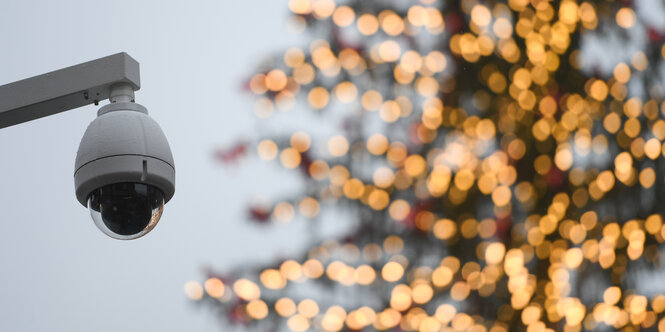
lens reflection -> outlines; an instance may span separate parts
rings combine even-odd
[[[145,184],[131,183],[121,183],[105,186],[94,191],[89,195],[88,206],[95,224],[106,234],[117,239],[135,239],[148,233],[157,224],[163,211],[164,195],[159,189]]]

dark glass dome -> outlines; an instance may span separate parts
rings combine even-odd
[[[92,218],[99,229],[112,238],[128,240],[137,238],[146,234],[155,227],[163,212],[164,198],[162,191],[150,185],[135,183],[118,183],[105,186],[94,191],[89,195],[88,205]]]

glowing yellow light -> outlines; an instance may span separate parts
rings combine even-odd
[[[450,294],[451,298],[457,301],[461,301],[467,298],[470,293],[470,288],[467,283],[466,283],[462,281],[457,281],[459,282],[454,283],[452,287],[451,286]]]
[[[364,185],[362,181],[354,178],[349,180],[344,184],[343,189],[344,195],[350,199],[357,199],[361,198],[365,190]]]
[[[529,88],[532,82],[531,75],[529,71],[524,68],[519,68],[513,75],[513,84],[520,89],[525,89]]]
[[[371,208],[375,210],[382,210],[386,208],[389,203],[389,196],[387,192],[383,190],[377,189],[371,192],[368,198],[368,203]]]
[[[656,174],[653,168],[646,168],[641,171],[639,175],[639,179],[640,185],[644,188],[651,188],[654,184],[656,180]]]
[[[328,174],[329,170],[328,164],[323,161],[319,160],[314,160],[316,161],[313,161],[309,168],[309,172],[313,179],[320,180],[324,179]]]
[[[288,2],[289,7],[294,13],[299,14],[306,14],[310,13],[312,9],[311,6],[311,0],[289,0],[289,4]]]
[[[395,262],[388,262],[383,266],[381,273],[383,279],[389,282],[393,282],[397,281],[401,279],[404,273],[404,269],[399,263]]]
[[[644,147],[644,151],[647,157],[653,160],[657,159],[659,156],[661,152],[661,144],[658,139],[654,138],[650,138],[645,144]]]
[[[355,85],[349,81],[345,81],[338,84],[335,89],[335,95],[340,101],[344,103],[348,103],[354,101],[357,97],[357,89]]]
[[[315,71],[312,65],[305,63],[293,69],[293,76],[295,81],[300,84],[308,84],[312,82],[315,76]]]
[[[339,61],[342,67],[347,70],[353,72],[360,68],[364,65],[363,60],[360,56],[355,50],[350,48],[347,48],[342,50],[339,54]]]
[[[337,8],[334,12],[332,16],[334,23],[341,27],[350,26],[348,25],[352,24],[355,18],[355,12],[351,7],[347,6],[342,6]]]
[[[381,327],[384,328],[390,328],[394,327],[398,325],[402,316],[398,311],[392,308],[386,308],[385,310],[377,315],[377,328]]]
[[[625,29],[632,27],[635,23],[636,18],[635,13],[632,9],[627,7],[623,7],[617,11],[616,17],[616,21],[619,26]]]
[[[301,332],[306,331],[310,326],[310,322],[305,316],[297,314],[289,318],[287,322],[287,326],[293,331],[297,332]]]
[[[613,71],[614,77],[617,81],[622,83],[626,83],[629,81],[631,74],[630,67],[624,63],[623,62],[616,65]]]
[[[631,156],[628,152],[623,152],[619,154],[618,154],[616,158],[615,159],[615,172],[619,174],[624,174],[628,173],[631,169],[633,160]]]
[[[410,204],[406,201],[402,200],[397,200],[390,204],[389,213],[392,218],[399,221],[404,220],[410,214],[411,210]]]
[[[295,168],[299,166],[301,161],[301,156],[299,152],[295,149],[293,148],[287,148],[282,151],[280,155],[280,160],[282,164],[285,168],[291,169]]]
[[[345,167],[341,165],[338,165],[333,167],[330,171],[330,181],[334,184],[340,186],[344,185],[349,178],[349,172]]]
[[[648,59],[644,53],[640,51],[639,51],[635,53],[631,59],[631,65],[636,69],[639,71],[643,71],[646,70],[648,63]]]
[[[329,93],[325,88],[321,87],[315,87],[310,90],[308,97],[308,101],[311,106],[317,109],[321,109],[325,107],[328,103],[330,98]]]
[[[280,269],[280,273],[287,279],[291,281],[295,281],[301,278],[302,274],[302,269],[301,265],[297,262],[293,260],[286,260],[281,264]]]
[[[364,109],[370,111],[374,111],[379,109],[383,103],[383,97],[378,91],[374,90],[367,90],[361,98],[361,103]]]
[[[340,157],[344,155],[348,152],[349,146],[347,139],[344,136],[338,135],[330,138],[327,145],[329,153],[335,157]]]
[[[403,54],[400,60],[401,69],[402,68],[409,73],[413,73],[417,71],[421,68],[423,61],[420,55],[416,51],[410,50]]]
[[[320,209],[319,204],[317,200],[311,197],[306,197],[300,201],[299,206],[300,213],[304,216],[308,218],[312,218],[318,215]]]
[[[285,52],[284,57],[284,61],[287,66],[294,68],[298,67],[303,64],[305,59],[305,55],[303,51],[301,49],[297,48],[290,48]]]
[[[428,70],[432,72],[440,72],[445,69],[447,65],[447,61],[445,55],[439,51],[431,51],[424,59],[424,63]]]
[[[528,326],[536,322],[540,319],[541,314],[541,310],[539,306],[535,305],[531,305],[523,309],[521,317],[522,321],[524,325]]]
[[[390,304],[392,308],[399,311],[403,311],[407,309],[411,306],[412,300],[411,294],[411,290],[408,286],[404,285],[398,285],[392,290]]]
[[[653,298],[651,305],[655,313],[662,313],[665,309],[665,295],[658,295]]]
[[[257,147],[258,153],[260,158],[267,161],[272,160],[276,157],[278,150],[278,148],[276,144],[271,140],[264,140],[259,143]]]
[[[265,80],[265,84],[268,89],[274,91],[279,91],[285,88],[287,84],[287,78],[284,72],[278,69],[274,69],[269,72],[266,76]]]
[[[406,85],[411,83],[415,77],[415,73],[406,69],[402,64],[395,66],[394,71],[394,76],[396,81],[400,84]]]
[[[293,315],[296,311],[296,306],[293,300],[292,300],[288,298],[280,298],[275,304],[275,309],[278,314],[283,317],[287,317]]]
[[[389,100],[382,105],[380,109],[380,117],[385,121],[391,123],[397,121],[400,116],[400,105],[395,101]]]
[[[621,120],[620,116],[616,113],[609,113],[604,119],[603,123],[606,130],[611,133],[616,133],[620,128],[621,124]]]
[[[536,139],[540,141],[543,141],[547,139],[552,133],[552,128],[546,119],[541,119],[537,121],[536,122],[531,129],[531,132]]]
[[[322,276],[324,271],[323,265],[317,260],[313,259],[310,259],[305,262],[302,267],[303,271],[303,273],[306,277],[314,279],[318,278]]]
[[[318,314],[319,310],[317,303],[310,299],[305,299],[300,302],[297,307],[298,312],[305,317],[310,318],[312,318]]]
[[[503,18],[500,18],[496,19],[493,25],[493,30],[496,35],[500,38],[504,38],[503,39],[512,37],[511,36],[513,31],[513,27],[511,23],[507,19]]]
[[[260,275],[260,279],[262,283],[266,288],[271,289],[283,289],[286,285],[286,281],[278,270],[272,269],[268,269],[263,271]]]
[[[355,280],[358,284],[363,285],[368,285],[375,281],[376,275],[375,269],[368,265],[361,265],[355,270],[354,275]]]
[[[506,251],[505,247],[502,243],[498,242],[494,242],[487,246],[485,253],[485,258],[488,264],[500,264],[502,261]]]
[[[423,26],[425,23],[426,17],[427,19],[426,14],[427,14],[424,7],[417,5],[415,5],[410,7],[407,14],[407,18],[410,23],[415,26]]]
[[[311,142],[310,136],[306,133],[301,131],[295,133],[291,136],[290,141],[291,146],[299,152],[304,152],[308,150],[310,146]]]
[[[421,76],[416,80],[415,85],[416,89],[420,95],[427,97],[431,97],[436,95],[439,90],[439,84],[437,80],[431,77],[425,76]]]
[[[266,303],[261,300],[253,300],[248,303],[246,307],[247,312],[250,317],[256,320],[260,320],[265,318],[268,314],[268,308],[266,304]]]
[[[492,16],[490,10],[486,6],[482,5],[475,5],[471,11],[471,18],[474,24],[483,27],[487,26],[491,22]]]
[[[396,36],[402,33],[404,29],[404,22],[401,17],[394,13],[390,13],[383,16],[381,22],[381,27],[388,35],[392,36]]]
[[[645,228],[649,234],[657,234],[661,229],[663,222],[663,220],[661,216],[657,214],[655,214],[648,217],[645,222]]]
[[[566,265],[569,269],[577,269],[583,261],[584,257],[583,255],[583,251],[579,248],[572,248],[568,250],[567,250],[565,255],[564,257],[564,261]],[[577,241],[580,242],[582,241]]]
[[[426,169],[426,162],[422,156],[414,154],[406,158],[404,165],[404,169],[411,177],[416,177],[422,174]]]
[[[434,286],[442,288],[448,286],[452,280],[454,275],[453,271],[449,268],[445,266],[442,266],[435,269],[432,274],[432,282]]]
[[[210,296],[214,298],[221,298],[224,294],[225,288],[223,283],[220,279],[216,278],[209,278],[204,284],[204,286],[206,293]]]
[[[400,252],[403,248],[404,246],[404,242],[400,237],[393,235],[386,237],[383,244],[384,248],[384,250],[388,253],[396,253]]]
[[[452,220],[448,219],[440,219],[434,224],[433,228],[433,232],[436,237],[440,239],[445,240],[452,238],[455,234],[457,230],[457,226]]]
[[[237,296],[243,299],[248,301],[255,300],[259,298],[261,293],[260,290],[256,284],[246,279],[238,279],[233,285],[233,289]]]
[[[374,172],[373,179],[374,183],[377,187],[381,188],[385,188],[389,187],[394,184],[395,177],[394,172],[390,168],[384,167],[380,167]]]
[[[256,74],[258,75],[253,76],[251,80],[250,81],[250,88],[255,94],[259,95],[265,93],[267,90],[266,84],[266,79],[265,75],[261,74]]]
[[[379,27],[379,21],[374,15],[370,14],[363,14],[358,18],[357,23],[358,29],[361,34],[366,35],[370,35],[375,34]]]
[[[443,324],[447,324],[455,317],[456,311],[455,307],[450,304],[442,304],[437,307],[434,317],[438,320]]]
[[[313,0],[312,7],[315,17],[322,19],[329,17],[333,14],[336,5],[335,4],[334,0]]]
[[[321,327],[326,331],[337,331],[341,330],[344,326],[344,321],[346,317],[346,313],[342,307],[336,306],[331,306],[326,312],[321,321]]]
[[[573,164],[573,155],[570,149],[567,149],[563,148],[565,149],[560,149],[557,152],[555,156],[555,160],[554,160],[557,167],[562,170],[567,171]]]
[[[199,283],[195,281],[190,281],[184,284],[184,290],[187,297],[193,300],[200,300],[203,296],[203,288],[200,283]]]
[[[452,177],[452,173],[448,167],[441,165],[436,165],[430,174],[427,180],[427,188],[431,195],[435,197],[439,197],[443,195],[448,189]]]
[[[403,143],[399,142],[394,142],[390,144],[390,145],[387,156],[389,161],[390,161],[394,164],[398,164],[402,163],[405,158],[406,158],[407,154],[406,146]]]
[[[401,47],[396,41],[392,40],[388,40],[380,44],[379,49],[379,55],[384,62],[395,62],[400,58],[401,54]]]
[[[412,295],[413,302],[420,304],[424,304],[428,302],[432,299],[433,295],[433,289],[427,284],[422,283],[424,284],[419,284],[414,287],[413,286]]]
[[[607,86],[604,81],[599,80],[595,80],[591,85],[590,90],[590,95],[595,99],[599,101],[604,101],[607,96],[609,91]]]
[[[502,74],[498,72],[493,72],[490,76],[488,80],[488,83],[491,90],[496,93],[500,93],[504,91],[506,87],[507,83],[505,78]]]
[[[456,174],[454,180],[455,186],[460,189],[465,191],[470,189],[475,181],[475,177],[472,171],[468,170],[469,169],[464,169]]]
[[[288,111],[292,109],[295,105],[295,96],[289,91],[284,90],[278,93],[275,97],[275,104],[279,110],[284,111]]]

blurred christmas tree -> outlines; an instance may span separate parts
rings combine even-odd
[[[319,121],[341,131],[328,137],[326,131],[285,133],[259,141],[258,155],[301,174],[307,186],[298,197],[278,197],[279,204],[251,207],[251,217],[258,222],[307,218],[312,227],[311,248],[298,257],[268,266],[246,265],[220,276],[211,274],[204,283],[190,282],[185,286],[188,296],[220,311],[228,322],[263,331],[289,330],[522,331],[636,330],[645,329],[665,331],[665,273],[660,267],[665,231],[663,220],[665,193],[665,110],[663,80],[665,13],[662,1],[553,1],[541,0],[477,1],[319,0],[289,0],[293,28],[307,30],[313,37],[304,49],[291,48],[251,78],[247,87],[258,96],[257,115],[268,120],[293,107],[303,114],[317,113]],[[332,237],[324,228],[342,219],[353,221]]]

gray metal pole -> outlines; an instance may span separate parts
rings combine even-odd
[[[139,63],[130,56],[123,52],[23,80],[0,86],[0,129],[69,110],[108,99],[111,95],[111,87],[116,84],[121,83],[132,88],[134,91],[140,89],[140,82]]]

